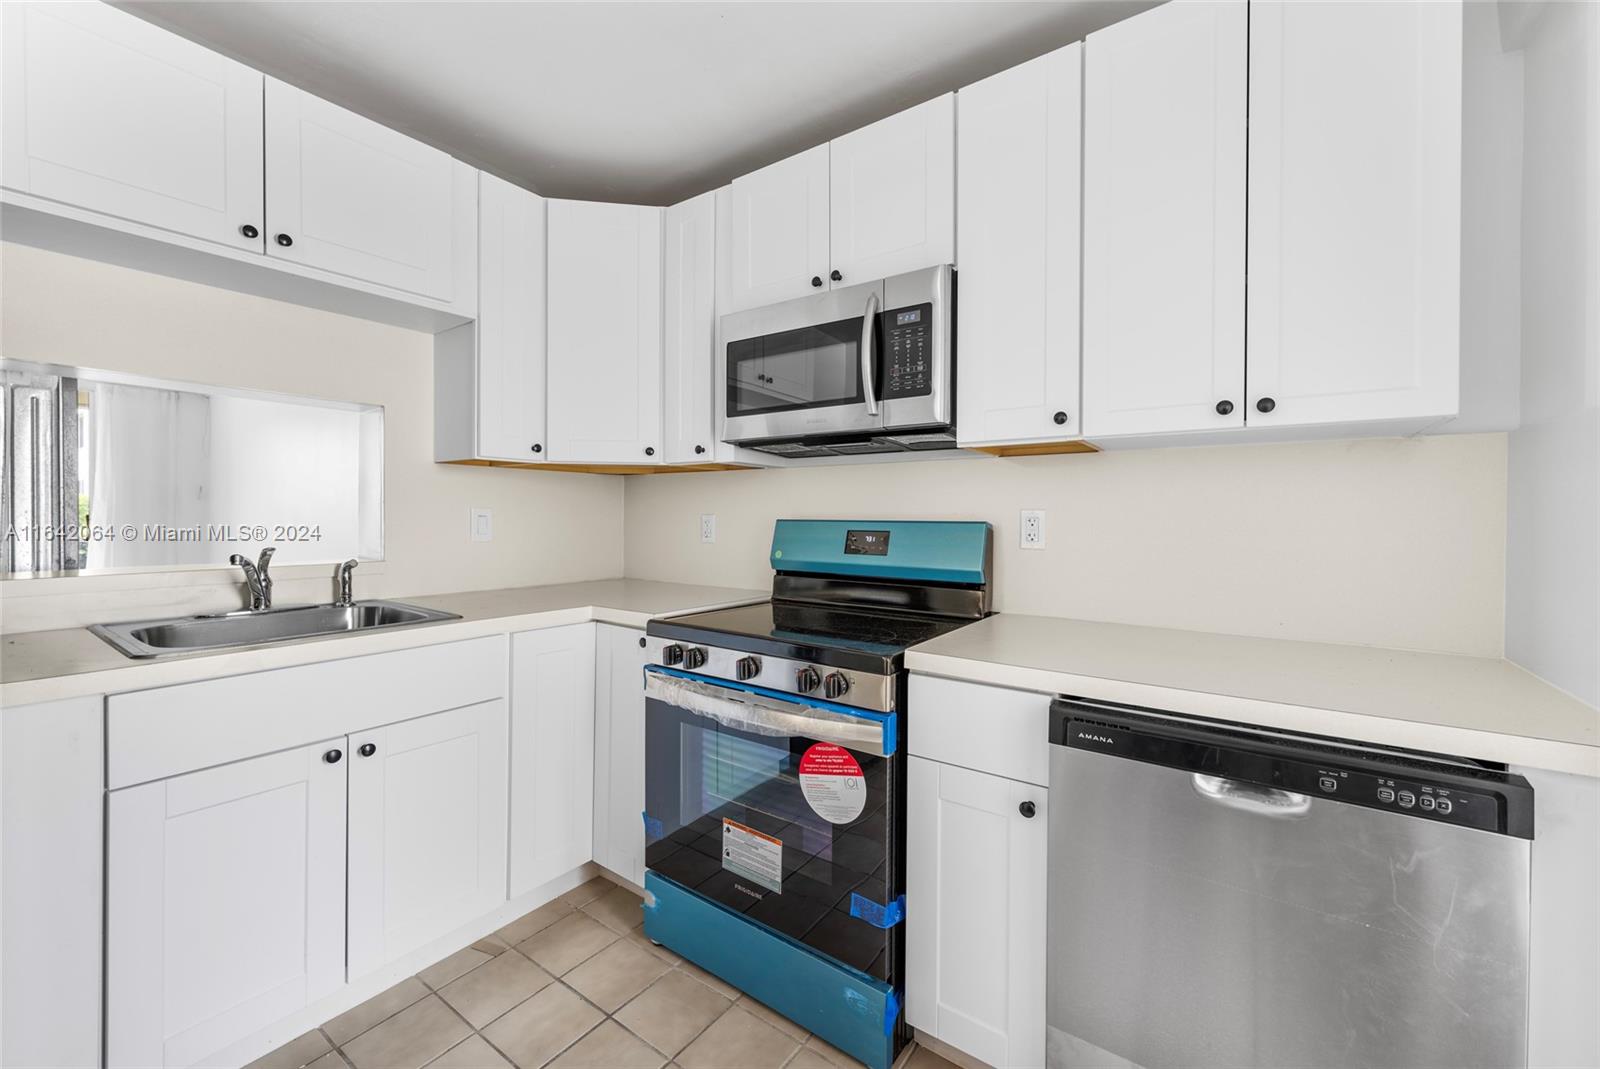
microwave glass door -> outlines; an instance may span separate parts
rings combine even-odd
[[[759,337],[733,341],[728,344],[728,415],[739,416],[863,403],[861,357],[862,316],[816,326],[808,326]]]

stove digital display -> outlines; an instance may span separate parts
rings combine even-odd
[[[843,552],[848,555],[860,555],[883,556],[887,555],[889,546],[890,532],[886,530],[847,530]]]

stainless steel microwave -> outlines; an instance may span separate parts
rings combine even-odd
[[[955,271],[947,264],[721,317],[720,326],[719,377],[726,387],[721,440],[783,457],[807,457],[953,448],[955,419],[953,326]]]

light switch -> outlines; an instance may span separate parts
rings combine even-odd
[[[473,542],[490,542],[493,538],[493,529],[492,510],[485,508],[471,508],[470,513],[470,537]]]

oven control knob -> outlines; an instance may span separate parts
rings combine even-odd
[[[760,673],[761,665],[759,658],[752,656],[741,657],[736,663],[735,668],[736,679],[740,681],[746,681],[754,678]]]
[[[821,682],[821,677],[815,668],[807,666],[798,670],[796,674],[796,689],[800,694],[808,693],[816,689]]]
[[[663,647],[661,652],[663,665],[672,666],[680,664],[684,662],[684,648],[678,644],[670,644]]]
[[[683,659],[684,667],[691,670],[700,668],[705,665],[707,658],[706,650],[698,647],[690,647],[684,652]]]
[[[840,672],[831,672],[823,680],[825,698],[836,699],[846,694],[850,688],[849,678]]]

